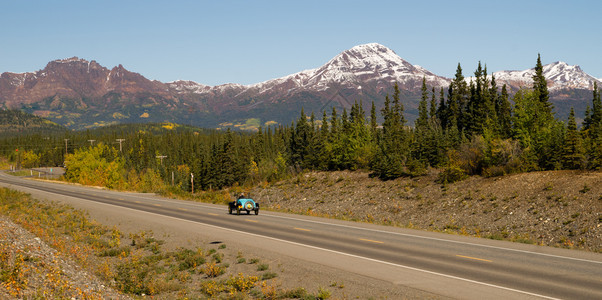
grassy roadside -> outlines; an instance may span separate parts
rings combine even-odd
[[[243,191],[260,202],[263,210],[268,210],[346,220],[464,235],[538,245],[602,252],[602,243],[598,234],[602,227],[602,173],[593,171],[549,171],[525,173],[489,178],[473,176],[461,181],[448,184],[438,183],[437,170],[432,170],[427,175],[414,178],[401,178],[385,181],[370,177],[369,173],[359,171],[307,172],[273,183],[262,182],[251,186],[236,186],[221,190],[198,191],[194,194],[166,185],[153,192],[162,196],[176,199],[217,204],[226,204]]]
[[[135,297],[148,295],[159,298],[195,299],[199,298],[258,299],[325,299],[331,296],[327,289],[319,289],[315,295],[302,288],[287,290],[279,289],[277,283],[278,273],[256,258],[246,258],[241,251],[234,258],[226,254],[227,246],[223,244],[205,248],[180,248],[169,251],[162,248],[163,241],[155,238],[151,232],[124,233],[116,227],[111,228],[99,224],[89,218],[87,213],[59,203],[35,200],[27,194],[0,187],[0,213],[36,236],[56,250],[56,256],[71,259],[88,272],[94,274],[108,285],[124,295]],[[0,285],[11,297],[26,298],[60,298],[101,299],[105,297],[100,291],[71,284],[61,265],[45,263],[31,246],[15,247],[9,242],[11,238],[5,230],[0,230]],[[231,270],[252,270],[245,274]]]

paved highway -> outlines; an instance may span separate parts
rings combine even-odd
[[[345,270],[451,297],[480,299],[493,298],[602,299],[602,254],[520,244],[372,225],[261,211],[259,215],[228,215],[226,206],[206,204],[162,198],[149,195],[119,192],[23,179],[0,173],[0,185],[27,191],[35,190],[113,206],[118,210],[125,208],[144,212],[153,215],[178,219],[251,238],[247,242],[256,246],[261,238],[263,246],[278,249],[297,258],[341,268]]]

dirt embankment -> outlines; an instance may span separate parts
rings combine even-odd
[[[256,187],[251,194],[272,209],[322,216],[439,231],[552,246],[582,249],[602,253],[602,172],[562,171],[525,173],[493,178],[472,177],[463,181],[444,185],[436,183],[437,174],[434,170],[427,176],[384,181],[369,177],[369,173],[341,171],[337,172],[315,172],[302,174],[293,179],[265,187]]]

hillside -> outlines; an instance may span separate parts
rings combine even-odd
[[[0,137],[6,137],[20,135],[35,134],[46,135],[68,131],[66,127],[60,125],[41,117],[30,114],[28,114],[18,110],[0,110]]]
[[[293,179],[270,186],[254,188],[250,193],[271,209],[297,213],[374,223],[461,234],[526,243],[580,249],[602,253],[602,172],[564,171],[534,172],[491,178],[475,176],[463,181],[445,185],[435,183],[436,172],[432,171],[427,176],[386,181],[370,178],[368,172],[342,172],[318,173],[314,172],[300,175]]]

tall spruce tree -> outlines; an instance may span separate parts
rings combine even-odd
[[[549,92],[547,86],[547,81],[543,74],[543,66],[541,60],[540,53],[538,56],[535,68],[535,73],[532,78],[533,78],[533,89],[536,93],[540,103],[542,109],[542,113],[548,116],[552,116],[553,106],[549,100]]]
[[[432,87],[431,94],[431,99],[429,109],[429,118],[432,119],[436,118],[437,112],[436,96],[435,87]]]
[[[438,118],[442,128],[447,128],[448,124],[448,114],[449,110],[448,106],[446,106],[443,87],[440,88],[439,101],[439,105],[438,105],[436,114]]]
[[[578,132],[575,117],[574,109],[571,107],[564,144],[563,163],[564,167],[570,169],[580,169],[583,167],[585,158],[580,133]]]
[[[372,101],[371,109],[370,114],[370,127],[373,140],[376,136],[377,129],[378,123],[377,125],[376,107],[374,101]]]
[[[503,84],[501,94],[497,97],[496,113],[498,122],[497,124],[498,132],[499,136],[503,138],[507,138],[511,137],[512,133],[512,116],[511,105],[509,100],[509,96],[507,90],[506,84]]]
[[[423,131],[427,129],[428,123],[428,112],[427,108],[428,90],[426,84],[425,76],[422,80],[421,94],[421,98],[419,102],[418,111],[418,117],[415,122],[415,127],[417,131]]]
[[[372,164],[372,168],[377,176],[383,179],[393,179],[407,174],[407,169],[406,165],[410,152],[409,143],[404,125],[405,125],[404,109],[400,99],[400,92],[397,82],[394,87],[392,106],[388,94],[385,98],[385,105],[382,111],[384,120],[383,125],[383,137],[379,140],[378,153],[375,157],[375,161]]]
[[[467,120],[471,118],[468,114],[467,110],[467,106],[470,93],[468,86],[462,73],[462,69],[459,62],[457,68],[454,78],[450,84],[448,91],[448,99],[447,128],[455,127],[455,132],[460,132],[465,129]]]

